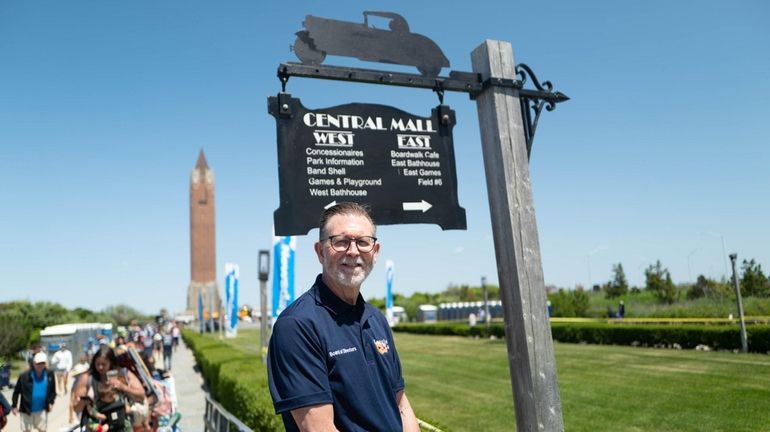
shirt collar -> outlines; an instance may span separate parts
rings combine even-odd
[[[329,287],[323,282],[321,273],[317,277],[315,285],[317,287],[316,296],[316,301],[335,315],[340,316],[355,310],[362,310],[366,311],[365,305],[366,303],[360,293],[359,294],[355,305],[351,305],[338,297],[337,295],[333,293]]]

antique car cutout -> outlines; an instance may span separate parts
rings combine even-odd
[[[318,65],[324,61],[327,55],[335,55],[358,58],[358,60],[415,66],[423,76],[437,76],[442,68],[450,65],[442,50],[430,39],[422,35],[410,32],[408,24],[402,16],[389,12],[365,11],[363,24],[318,17],[307,15],[303,23],[304,29],[297,32],[293,50],[303,64]],[[369,16],[381,17],[389,20],[389,30],[375,28],[369,25]]]

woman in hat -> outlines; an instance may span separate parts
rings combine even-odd
[[[79,382],[87,377],[89,368],[88,363],[77,363],[70,372],[74,380],[71,389],[70,394],[69,417],[69,424],[72,425],[78,421],[75,410],[75,406],[79,400],[79,398],[74,390],[77,388]]]

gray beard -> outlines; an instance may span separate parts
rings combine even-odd
[[[365,271],[357,274],[348,276],[342,270],[338,270],[338,271],[334,273],[334,277],[337,283],[343,286],[350,288],[358,288],[365,280],[368,276],[369,272]]]

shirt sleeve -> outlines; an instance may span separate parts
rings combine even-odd
[[[326,363],[326,354],[317,333],[310,322],[304,322],[293,317],[286,317],[276,321],[271,338],[268,354],[268,367],[269,385],[276,413],[282,413],[306,406],[328,403],[332,403],[332,395],[328,378],[328,373]]]

